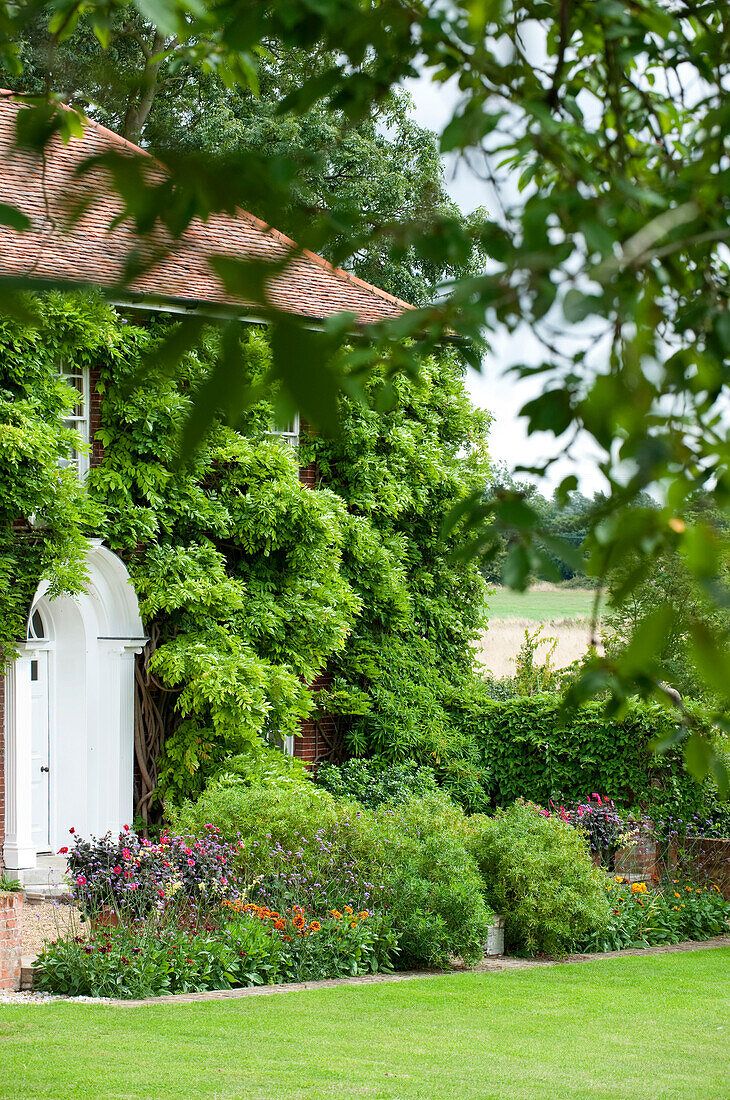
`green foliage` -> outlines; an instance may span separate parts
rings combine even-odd
[[[484,619],[484,585],[474,564],[456,558],[457,540],[440,536],[443,523],[452,505],[483,483],[488,467],[486,452],[487,414],[471,408],[464,387],[462,368],[452,354],[445,353],[424,363],[418,381],[399,378],[389,383],[379,373],[367,383],[367,404],[344,403],[341,433],[334,439],[312,436],[303,447],[303,458],[316,458],[326,483],[346,503],[349,518],[342,569],[362,602],[362,611],[344,648],[331,664],[335,682],[319,699],[323,709],[342,716],[340,724],[349,755],[376,755],[394,763],[409,758],[439,769],[470,754],[452,718],[453,702],[468,694],[475,680],[471,645]]]
[[[378,759],[365,760],[354,758],[339,766],[325,763],[317,768],[316,783],[338,798],[354,800],[369,809],[373,809],[384,803],[399,804],[413,797],[435,792],[436,786],[433,770],[410,761],[393,765]]]
[[[55,133],[67,139],[83,130],[83,120],[50,93],[58,51],[86,21],[85,61],[95,37],[105,52],[106,74],[93,58],[87,68],[95,88],[126,83],[129,133],[139,133],[159,80],[191,66],[201,73],[201,88],[216,75],[236,103],[258,94],[270,73],[282,99],[278,113],[294,137],[279,155],[239,155],[237,169],[210,156],[170,157],[172,187],[130,179],[128,156],[118,158],[113,173],[123,210],[141,228],[183,233],[194,217],[258,203],[272,225],[299,200],[299,242],[353,264],[370,249],[461,273],[427,308],[403,314],[369,331],[377,346],[344,348],[347,321],[321,338],[303,324],[267,311],[287,338],[276,341],[273,376],[283,380],[289,398],[311,406],[313,423],[333,424],[338,388],[350,392],[365,372],[386,360],[391,373],[416,375],[422,357],[446,341],[458,340],[468,362],[478,364],[485,329],[513,334],[522,324],[541,348],[536,360],[512,364],[521,377],[538,378],[541,390],[522,410],[530,432],[552,432],[556,447],[538,473],[569,451],[578,432],[591,436],[608,483],[606,499],[591,517],[587,543],[589,575],[601,578],[636,553],[640,560],[624,591],[630,593],[661,550],[678,549],[718,610],[727,598],[714,590],[713,539],[702,522],[679,523],[685,500],[706,488],[724,513],[730,506],[727,442],[723,430],[725,378],[730,341],[724,134],[729,120],[725,89],[728,30],[727,6],[638,0],[629,7],[607,0],[599,6],[523,0],[510,4],[407,5],[391,0],[381,10],[337,0],[316,7],[296,0],[238,11],[174,0],[129,19],[109,0],[48,4],[41,18],[40,67],[25,37],[32,3],[0,3],[0,59],[14,81],[36,62],[35,85],[46,93],[20,116],[19,143],[40,150]],[[394,89],[417,72],[460,88],[453,113],[442,133],[440,150],[481,164],[489,203],[470,223],[434,208],[425,225],[418,208],[399,218],[343,218],[341,210],[301,208],[311,161],[295,152],[304,128],[320,105],[356,128],[393,101]],[[663,598],[620,657],[598,660],[581,675],[580,698],[610,690],[618,706],[635,691],[650,697],[668,677],[655,652],[676,621],[691,639],[691,657],[707,685],[719,695],[718,719],[727,724],[730,676],[726,631]],[[459,513],[470,553],[491,556],[499,550],[499,532],[512,532],[502,572],[506,583],[523,590],[533,572],[577,560],[570,540],[546,538],[536,510],[515,492],[485,503],[479,490]],[[223,277],[231,294],[247,283],[246,299],[267,308],[264,291],[268,270],[228,261]],[[711,770],[725,787],[729,778],[698,729],[688,747],[687,763],[699,777]],[[217,381],[198,405],[197,427],[213,421]],[[635,506],[647,489],[661,497],[660,509]],[[477,249],[490,259],[476,275],[467,261]],[[251,401],[252,387],[241,386],[237,400],[223,392],[223,403]],[[571,474],[559,486],[559,500],[577,489]],[[23,219],[5,206],[3,220],[20,225]]]
[[[288,785],[303,786],[310,784],[310,774],[301,760],[283,753],[280,749],[262,745],[249,752],[226,758],[223,769],[212,777],[208,784],[209,787],[233,787],[241,785],[252,787],[280,787]]]
[[[89,937],[71,937],[46,944],[36,961],[34,983],[39,990],[73,996],[101,996],[127,999],[273,983],[280,975],[280,948],[255,920],[236,922],[234,934],[226,937],[209,930],[187,930],[171,925],[123,925],[107,931],[98,931]]]
[[[462,810],[441,793],[411,799],[398,806],[367,810],[356,803],[339,801],[312,783],[306,788],[209,788],[196,803],[188,803],[171,813],[175,829],[194,832],[212,824],[238,843],[238,869],[252,885],[252,896],[277,907],[300,903],[315,911],[349,903],[353,908],[386,909],[400,946],[399,965],[445,965],[452,954],[470,960],[479,957],[491,919],[477,865],[464,848],[465,820]]]
[[[470,820],[471,834],[469,849],[476,859],[487,886],[487,895],[495,910],[505,917],[505,941],[509,950],[530,954],[543,953],[558,955],[568,952],[590,934],[600,931],[608,925],[609,911],[603,873],[593,866],[585,838],[580,832],[556,818],[546,817],[536,805],[520,800],[491,818],[476,816]]]
[[[658,705],[631,701],[622,716],[610,716],[603,703],[593,702],[573,711],[566,710],[563,696],[545,694],[499,701],[485,699],[466,717],[490,775],[490,793],[495,805],[504,805],[521,796],[546,806],[554,791],[574,802],[598,791],[627,806],[640,803],[651,812],[662,805],[673,806],[675,815],[688,816],[712,795],[712,787],[699,785],[684,770],[680,748],[671,748],[671,741],[682,736],[682,720]],[[693,708],[693,718],[712,736],[707,717],[700,708]],[[653,752],[655,742],[670,742],[663,753]]]
[[[50,595],[78,591],[83,581],[84,536],[99,515],[78,484],[74,469],[62,468],[73,448],[81,445],[78,435],[63,425],[63,417],[75,403],[75,392],[58,375],[59,363],[82,366],[100,355],[115,357],[121,349],[107,310],[81,295],[66,298],[51,294],[32,328],[18,319],[0,318],[0,650],[12,656],[17,641],[26,638],[30,603],[42,578],[48,581]]]
[[[683,880],[668,883],[661,891],[648,890],[643,882],[630,883],[618,876],[605,884],[611,913],[608,925],[586,937],[581,949],[589,951],[609,951],[627,948],[642,948],[693,940],[699,941],[725,934],[730,924],[730,903],[724,899],[717,886],[701,887]]]

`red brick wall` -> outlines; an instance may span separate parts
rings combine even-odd
[[[320,481],[320,472],[317,463],[312,463],[299,469],[299,479],[302,484],[311,489],[316,489]]]
[[[305,762],[308,768],[314,770],[321,761],[338,757],[338,730],[336,720],[330,715],[323,715],[316,719],[309,719],[303,722],[300,728],[300,735],[294,739],[294,755]],[[300,483],[310,489],[316,489],[321,481],[321,474],[317,462],[299,468],[299,477]],[[329,688],[332,680],[332,674],[325,669],[309,687],[312,692]],[[304,423],[301,430],[308,430]]]
[[[23,897],[22,893],[8,893],[0,892],[0,990],[16,990],[20,989],[21,967]]]
[[[99,391],[100,371],[99,366],[92,366],[90,370],[90,433],[91,447],[90,462],[91,468],[100,465],[103,455],[103,449],[102,445],[95,437],[101,426],[101,412],[102,396]]]
[[[326,760],[339,760],[339,732],[335,718],[331,715],[325,714],[316,719],[309,719],[303,722],[300,728],[300,735],[294,738],[294,756],[302,760],[313,771],[318,764]],[[332,673],[326,669],[309,686],[312,692],[330,688],[332,680]]]

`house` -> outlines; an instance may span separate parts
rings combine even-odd
[[[131,821],[133,808],[135,661],[146,642],[145,624],[124,562],[99,540],[91,538],[86,553],[87,582],[81,595],[52,598],[43,582],[28,608],[27,637],[18,640],[18,657],[8,663],[0,683],[0,838],[3,863],[9,874],[30,881],[39,858],[66,843],[71,825],[81,833],[100,835]],[[32,227],[21,232],[0,224],[0,278],[25,278],[41,289],[56,282],[104,287],[125,310],[214,313],[247,305],[230,298],[206,258],[212,254],[277,261],[295,246],[290,240],[244,211],[191,224],[178,243],[159,232],[154,240],[140,241],[126,222],[110,228],[118,207],[106,191],[101,168],[80,178],[75,171],[85,159],[112,151],[144,159],[145,171],[162,180],[163,168],[144,152],[94,122],[65,146],[56,135],[41,158],[14,148],[14,126],[23,99],[6,92],[0,93],[0,202],[23,209]],[[300,252],[270,283],[272,304],[317,323],[340,311],[352,312],[360,325],[398,315],[407,305],[308,252]],[[98,435],[102,402],[95,365],[80,368],[61,363],[57,366],[80,397],[70,421],[89,446],[72,457],[80,479],[103,459],[103,450]],[[122,275],[127,260],[140,249],[153,262],[122,290]],[[294,750],[307,761],[314,757],[314,729],[309,723]],[[78,222],[68,224],[68,206],[91,193],[96,197]],[[313,471],[305,468],[300,475],[304,485],[313,479]]]

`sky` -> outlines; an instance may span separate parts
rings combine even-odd
[[[476,405],[487,409],[495,416],[490,433],[490,451],[493,458],[512,469],[517,465],[538,465],[547,457],[555,452],[556,442],[548,432],[527,436],[525,419],[518,416],[522,406],[540,393],[541,382],[534,379],[518,379],[506,373],[510,365],[519,362],[542,362],[541,345],[526,326],[511,336],[500,333],[491,339],[492,351],[486,358],[481,373],[469,369],[467,382],[471,398]],[[413,99],[413,117],[421,125],[439,134],[451,116],[459,92],[452,83],[444,85],[434,84],[425,76],[420,79],[409,81],[406,86]],[[574,460],[559,460],[545,479],[529,478],[537,482],[542,492],[550,492],[567,474],[574,474],[578,479],[580,489],[588,495],[607,486],[597,466],[595,450],[588,441],[580,441]],[[488,208],[493,200],[490,186],[475,175],[465,163],[445,159],[446,184],[450,195],[466,214],[481,206]]]

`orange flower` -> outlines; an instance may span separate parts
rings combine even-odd
[[[292,922],[295,928],[299,930],[304,929],[306,922],[303,916],[296,916]]]
[[[631,892],[636,894],[641,893],[647,893],[647,888],[645,882],[636,882],[631,884],[630,888]]]
[[[334,919],[338,920],[342,919],[343,914],[339,911],[335,909],[334,909],[330,911],[330,913]]]
[[[344,909],[344,913],[345,913],[350,916],[354,915],[354,910],[349,906],[345,906]]]
[[[352,928],[356,928],[357,926],[357,922],[356,920],[352,920],[350,923],[350,925]]]
[[[363,920],[368,918],[370,914],[368,910],[363,910],[358,914],[359,918]]]
[[[278,919],[274,924],[274,928],[280,931],[286,929],[286,923],[283,919]]]
[[[310,922],[310,930],[314,932],[321,930],[321,925],[317,920]]]

